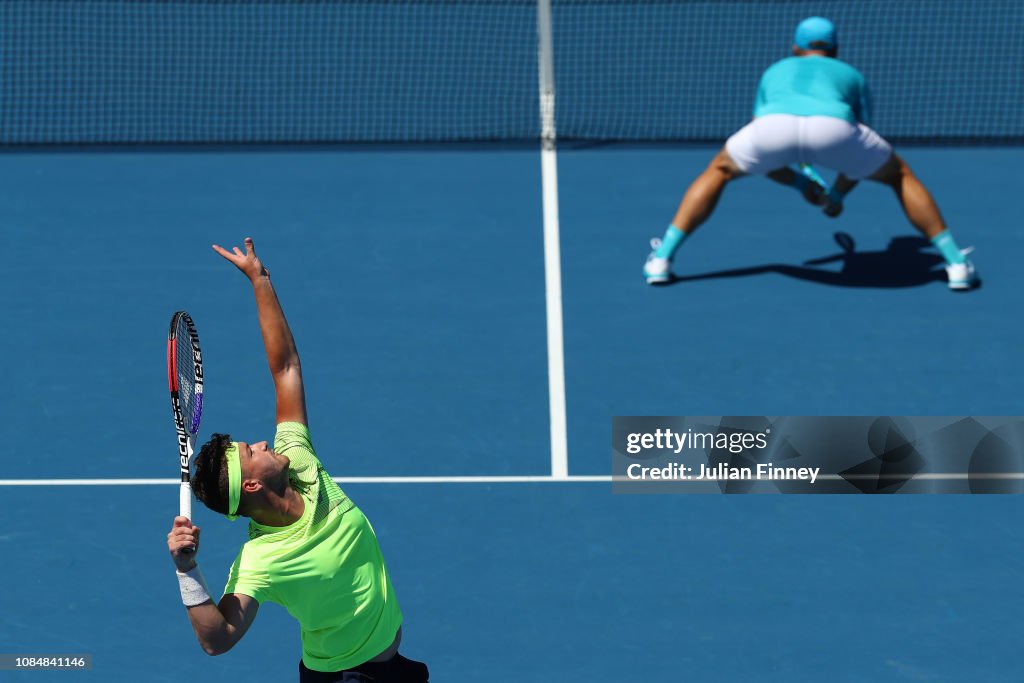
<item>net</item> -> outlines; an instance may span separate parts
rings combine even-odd
[[[174,0],[13,0],[0,3],[0,144],[441,142],[537,140],[541,132],[538,111],[537,8],[534,0]],[[874,127],[892,140],[1024,142],[1024,91],[1018,80],[1024,57],[1024,0],[913,0],[707,0],[552,0],[557,129],[560,139],[719,142],[749,119],[758,76],[770,63],[787,55],[796,23],[809,14],[825,14],[838,25],[842,57],[865,73],[875,98]]]
[[[1024,58],[1024,3],[1019,0],[920,0],[896,2],[889,0],[718,0],[711,2],[564,0],[555,3],[555,56],[558,96],[557,128],[560,138],[649,140],[720,141],[750,120],[759,75],[771,63],[790,54],[795,26],[806,16],[825,15],[837,25],[840,57],[865,74],[874,100],[872,126],[890,139],[929,142],[964,139],[1018,142],[1024,140],[1024,89],[1017,83]]]
[[[530,138],[538,128],[535,3],[514,0],[310,2],[253,0],[165,1],[30,0],[0,3],[0,142],[8,144],[57,143],[198,143],[442,141]]]

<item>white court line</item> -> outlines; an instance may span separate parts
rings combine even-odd
[[[562,293],[560,267],[559,229],[556,161],[554,147],[542,150],[542,167],[543,189],[547,336],[551,465],[552,476],[561,479],[568,477],[567,424],[564,359]]]
[[[537,0],[538,58],[538,77],[541,126],[541,166],[545,275],[551,463],[551,476],[556,479],[568,479],[567,423],[565,387],[562,294],[560,263],[559,213],[555,121],[555,92],[551,6],[550,0]]]
[[[616,482],[631,483],[641,486],[649,484],[710,483],[719,481],[712,479],[666,480],[636,480],[624,476],[600,475],[574,475],[566,476],[540,475],[496,475],[492,476],[393,476],[333,477],[334,481],[340,484],[469,484],[492,483],[498,484],[533,483],[608,483]],[[117,486],[180,485],[180,478],[124,478],[120,479],[14,479],[0,480],[0,487],[15,486]],[[936,480],[1024,480],[1024,472],[1007,472],[1003,473],[924,473],[913,476],[907,481]],[[817,480],[837,481],[852,480],[905,479],[905,475],[848,475],[826,474],[817,476]]]

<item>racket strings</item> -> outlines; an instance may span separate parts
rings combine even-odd
[[[175,369],[178,385],[179,404],[186,429],[193,431],[192,427],[193,417],[196,406],[196,393],[192,340],[187,323],[183,319],[178,321],[175,333],[175,346],[176,350]]]

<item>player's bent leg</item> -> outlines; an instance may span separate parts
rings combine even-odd
[[[975,265],[965,257],[973,249],[960,249],[945,224],[935,200],[903,159],[894,152],[887,162],[869,178],[889,186],[893,189],[908,219],[915,228],[931,241],[945,258],[949,289],[961,291],[975,288],[980,282]]]
[[[692,183],[684,195],[676,214],[662,239],[655,238],[651,242],[653,251],[649,254],[643,270],[646,281],[650,284],[666,283],[671,280],[671,261],[677,249],[688,236],[710,217],[727,183],[736,178],[745,174],[724,147],[719,151],[706,168]]]
[[[900,156],[893,153],[887,162],[869,178],[885,184],[893,189],[908,219],[912,225],[931,240],[945,230],[946,226],[937,205],[932,196]]]
[[[719,151],[706,168],[692,183],[683,197],[672,224],[682,232],[689,235],[708,219],[716,206],[727,183],[736,178],[741,177],[744,173],[724,147]]]

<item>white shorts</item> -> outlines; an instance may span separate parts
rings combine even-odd
[[[838,118],[822,116],[798,116],[786,114],[773,114],[757,118],[729,138],[726,143],[726,151],[741,170],[750,174],[764,174],[783,167],[804,163],[828,168],[842,173],[852,179],[860,179],[870,176],[889,160],[892,154],[892,145],[865,124],[854,124]]]

